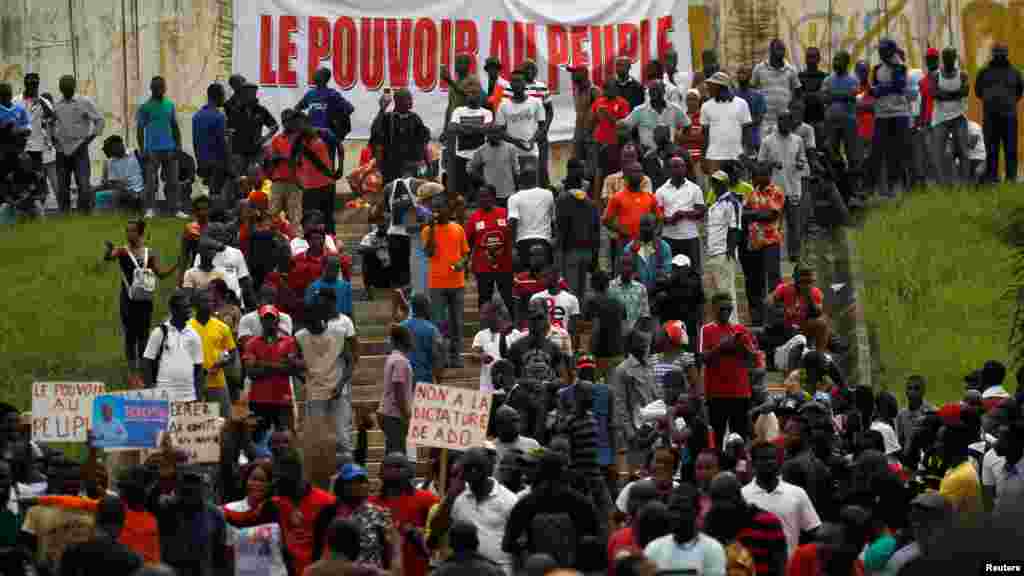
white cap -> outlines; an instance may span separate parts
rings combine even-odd
[[[691,266],[691,261],[689,257],[683,254],[679,254],[674,256],[672,260],[672,265],[680,267],[687,267]]]

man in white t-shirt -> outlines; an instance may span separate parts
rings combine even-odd
[[[704,82],[712,97],[702,105],[700,119],[705,131],[705,147],[703,156],[708,162],[708,174],[720,168],[722,161],[734,160],[743,154],[743,139],[744,127],[752,123],[752,119],[747,101],[731,94],[729,76],[723,72],[718,72]]]
[[[337,396],[328,401],[326,413],[334,417],[336,428],[338,453],[351,455],[354,447],[351,438],[353,412],[352,405],[352,377],[359,359],[359,341],[354,323],[348,316],[337,311],[336,295],[333,290],[325,289],[321,293],[318,305],[322,306],[328,318],[327,333],[334,335],[335,339],[342,343],[342,351],[337,360],[337,373],[339,377]]]
[[[201,338],[188,324],[191,315],[190,292],[178,288],[169,299],[170,320],[166,321],[152,330],[143,357],[144,380],[149,388],[162,388],[169,391],[171,401],[195,401],[205,388],[204,354]]]
[[[778,516],[781,521],[787,544],[787,557],[791,556],[799,544],[801,535],[816,531],[823,524],[804,488],[782,481],[779,475],[780,469],[778,457],[778,447],[771,443],[756,444],[751,450],[752,463],[755,473],[755,480],[742,488],[742,495],[745,501]]]
[[[673,255],[686,254],[695,270],[701,271],[702,247],[697,223],[703,220],[706,210],[703,192],[698,185],[688,179],[687,162],[678,153],[669,159],[670,179],[655,192],[657,206],[664,215],[664,225],[661,236],[671,247]]]
[[[526,92],[526,82],[524,76],[520,71],[512,74],[511,84],[512,94],[510,99],[502,101],[495,116],[495,124],[505,126],[508,139],[516,146],[521,166],[528,163],[533,163],[536,171],[539,153],[537,145],[538,138],[543,136],[542,130],[546,122],[546,113],[542,102],[534,98],[529,98]]]
[[[212,281],[219,278],[224,280],[230,290],[241,297],[241,289],[235,276],[230,275],[228,271],[223,267],[215,264],[216,257],[225,249],[224,245],[210,238],[204,236],[200,240],[196,262],[194,266],[185,272],[182,278],[182,287],[188,290],[192,293],[207,290]]]
[[[252,293],[252,282],[244,254],[237,248],[224,244],[222,249],[213,256],[213,264],[215,269],[222,269],[224,273],[224,279],[228,286],[236,295],[243,308],[252,304],[255,299]],[[200,255],[196,254],[194,265],[195,269],[200,267]]]
[[[452,112],[447,129],[449,134],[455,134],[454,142],[448,137],[448,145],[454,145],[456,158],[456,172],[454,188],[468,200],[471,189],[467,167],[477,150],[485,145],[486,130],[493,122],[493,115],[491,111],[481,105],[479,84],[472,82],[467,82],[465,87],[466,97],[466,105],[457,108]]]
[[[520,189],[508,200],[509,235],[515,239],[513,259],[518,260],[517,254],[525,259],[533,245],[542,245],[546,253],[546,265],[552,262],[552,243],[555,214],[555,195],[548,189],[536,187],[537,171],[535,164],[531,165],[527,163],[520,166],[520,174],[517,183]]]
[[[480,308],[480,317],[482,329],[475,335],[471,348],[471,361],[479,362],[481,366],[480,379],[480,391],[485,392],[493,392],[494,390],[491,372],[494,364],[499,360],[503,358],[501,340],[505,339],[505,352],[516,341],[523,336],[523,333],[513,327],[509,332],[502,334],[500,323],[508,321],[507,309],[503,311],[499,309],[499,305],[493,302],[487,302]]]
[[[531,296],[530,302],[543,301],[549,313],[549,325],[567,331],[571,338],[575,338],[577,333],[577,326],[581,311],[578,298],[560,285],[563,281],[557,267],[551,265],[545,273],[547,289]]]

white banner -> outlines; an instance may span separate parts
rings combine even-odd
[[[455,53],[474,55],[473,70],[486,86],[485,59],[494,55],[504,64],[502,74],[507,79],[512,70],[528,57],[538,62],[538,79],[547,83],[552,92],[555,115],[549,138],[554,141],[571,139],[575,116],[570,75],[565,66],[589,66],[595,84],[614,72],[614,59],[623,54],[634,62],[631,73],[637,78],[648,61],[661,58],[671,46],[676,50],[681,71],[688,71],[691,58],[687,2],[676,0],[471,0],[234,0],[233,70],[260,86],[260,101],[275,114],[298,103],[312,82],[313,71],[323,66],[332,70],[332,85],[342,91],[356,108],[350,137],[367,139],[382,87],[409,88],[414,95],[414,107],[437,138],[447,103],[447,87],[439,78],[442,64],[451,69]]]

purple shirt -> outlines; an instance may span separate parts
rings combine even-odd
[[[393,350],[387,358],[384,367],[384,390],[378,410],[379,414],[402,419],[402,414],[399,403],[399,396],[404,397],[411,406],[412,400],[412,367],[407,356],[398,350]]]

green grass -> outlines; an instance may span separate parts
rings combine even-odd
[[[912,374],[921,374],[927,378],[929,399],[933,402],[953,401],[962,397],[963,377],[991,358],[1009,363],[1008,343],[1013,303],[1006,293],[1013,280],[1012,248],[1004,238],[1014,212],[1024,207],[1024,189],[1020,186],[1005,186],[995,189],[931,189],[912,193],[900,200],[870,210],[862,228],[854,231],[864,288],[861,300],[874,342],[877,386],[894,392],[902,401],[905,379]]]
[[[124,388],[128,372],[119,317],[119,268],[116,262],[103,262],[104,240],[124,245],[127,215],[102,215],[85,218],[50,217],[44,221],[26,222],[0,228],[0,282],[4,287],[7,307],[0,315],[0,400],[27,411],[30,407],[32,381],[101,381],[110,389]],[[161,219],[150,221],[146,230],[147,245],[159,253],[162,265],[169,265],[178,255],[180,234],[185,223],[180,220]],[[173,289],[173,277],[160,282],[153,322],[165,316],[167,299]]]

